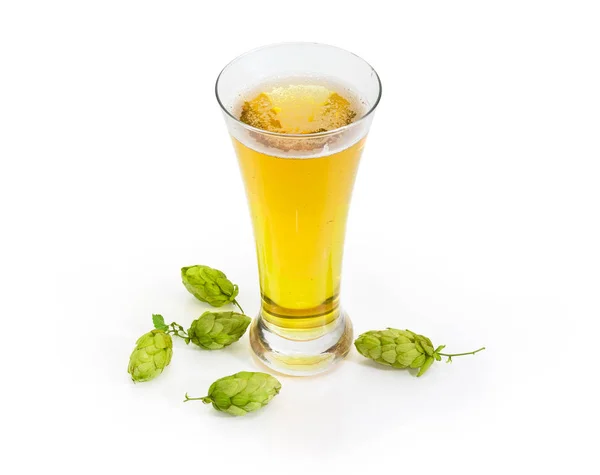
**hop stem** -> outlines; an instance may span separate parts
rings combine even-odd
[[[241,306],[240,305],[237,300],[234,299],[233,303],[238,307],[241,312],[241,313],[245,315],[245,313]]]
[[[182,326],[174,322],[169,325],[170,329],[165,332],[184,339],[188,338],[188,336]]]
[[[451,357],[467,355],[473,355],[483,350],[485,350],[485,347],[483,347],[479,349],[471,352],[460,353],[456,354],[453,354],[437,353],[441,356]]]
[[[193,401],[194,400],[200,400],[204,402],[206,404],[213,402],[209,395],[208,396],[197,398],[193,398],[189,397],[187,393],[185,395],[185,399],[183,402]]]
[[[460,353],[456,354],[452,354],[438,353],[441,357],[442,356],[448,357],[447,363],[453,362],[452,361],[452,357],[468,355],[473,355],[481,351],[485,350],[485,346],[481,348],[471,352]]]

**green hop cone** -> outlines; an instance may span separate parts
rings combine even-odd
[[[181,274],[183,283],[187,290],[198,299],[215,307],[220,307],[226,304],[231,303],[237,305],[241,312],[244,313],[242,309],[236,300],[239,291],[238,286],[229,281],[224,273],[216,269],[202,265],[194,265],[196,266],[184,267],[181,270]]]
[[[171,336],[161,330],[152,330],[139,338],[136,343],[136,346],[131,355],[128,368],[128,372],[134,382],[143,382],[151,380],[162,373],[165,367],[169,365],[172,357],[172,340]]]
[[[201,315],[198,319],[194,320],[187,332],[186,344],[191,342],[207,350],[216,350],[221,349],[239,340],[246,330],[251,321],[248,316],[230,311],[228,312],[215,312],[207,311]]]
[[[476,353],[485,349],[484,347],[472,352],[456,354],[449,354],[441,353],[445,345],[435,348],[429,338],[415,333],[409,330],[401,330],[390,328],[380,331],[371,331],[361,334],[355,341],[355,346],[360,354],[378,363],[396,368],[410,368],[419,369],[417,376],[422,376],[436,360],[440,361],[442,356],[447,356],[450,363],[453,356],[459,356]]]
[[[190,398],[186,393],[184,402],[192,400],[201,400],[206,404],[212,403],[213,407],[219,411],[225,412],[234,416],[242,416],[259,409],[268,404],[274,396],[278,394],[281,388],[280,382],[274,377],[268,374],[260,372],[239,372],[239,373],[219,379],[210,386],[207,396],[200,398]]]

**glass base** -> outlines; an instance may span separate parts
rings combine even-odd
[[[308,376],[318,374],[329,370],[347,355],[351,347],[353,339],[353,333],[352,324],[345,312],[341,311],[339,317],[315,337],[313,333],[309,338],[307,333],[301,330],[293,330],[280,328],[269,323],[260,315],[253,321],[250,330],[250,341],[252,349],[259,361],[275,371],[288,375],[301,376]]]

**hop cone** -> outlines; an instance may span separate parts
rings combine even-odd
[[[161,374],[165,367],[169,365],[172,355],[172,337],[161,330],[152,330],[139,338],[136,343],[136,346],[130,357],[128,372],[134,382],[144,382],[152,379]]]
[[[389,328],[382,331],[371,331],[364,333],[357,338],[355,345],[360,354],[381,364],[399,368],[419,368],[418,376],[423,375],[435,360],[439,361],[442,357],[437,353],[443,349],[443,345],[434,350],[431,340],[426,337],[414,333],[409,330],[400,330]]]
[[[199,265],[188,267],[181,268],[182,281],[188,291],[198,299],[215,307],[220,307],[229,303],[235,303],[235,299],[239,291],[238,286],[229,281],[224,273],[220,271],[207,266]]]
[[[188,331],[188,337],[186,341],[190,341],[204,349],[213,350],[221,349],[239,340],[246,330],[251,321],[251,319],[245,315],[233,312],[215,312],[207,311],[197,319],[193,321]]]
[[[235,416],[243,416],[250,412],[255,411],[268,404],[274,396],[278,394],[281,388],[280,382],[274,377],[268,374],[259,372],[240,372],[233,375],[222,378],[216,381],[210,386],[207,396],[202,398],[189,398],[186,393],[186,401],[196,399],[200,399],[206,404],[211,403],[216,410],[228,413]]]

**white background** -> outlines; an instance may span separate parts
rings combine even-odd
[[[600,16],[597,2],[563,1],[442,2],[324,1],[39,1],[8,1],[0,5],[0,147],[2,382],[3,473],[258,473],[423,473],[595,473],[597,442],[598,413],[596,392],[600,275],[599,183],[600,133]],[[239,371],[259,369],[250,357],[247,338],[222,352],[205,352],[176,341],[171,367],[151,383],[134,385],[125,371],[136,338],[150,329],[152,312],[187,325],[206,308],[185,291],[179,280],[179,267],[202,262],[222,269],[241,287],[240,302],[253,315],[259,303],[252,232],[237,164],[213,92],[214,79],[228,60],[249,49],[272,42],[301,40],[330,43],[358,53],[379,71],[384,89],[357,179],[347,237],[343,299],[358,332],[390,326],[413,329],[458,352],[487,346],[486,352],[433,366],[424,378],[374,366],[353,352],[335,372],[308,380],[282,377],[283,390],[270,406],[245,418],[229,418],[200,403],[182,404],[183,394],[203,395],[213,379]]]

